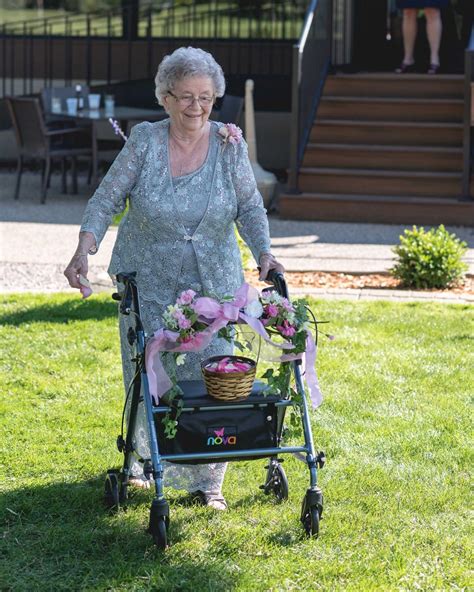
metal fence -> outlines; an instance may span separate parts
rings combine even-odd
[[[0,66],[2,80],[0,86],[1,95],[36,93],[39,87],[51,86],[54,80],[63,80],[66,85],[73,79],[90,83],[91,79],[108,83],[119,80],[129,80],[150,75],[161,58],[164,44],[171,51],[179,40],[179,44],[191,44],[199,39],[199,46],[214,48],[220,40],[231,47],[230,69],[225,72],[232,75],[233,68],[240,71],[243,63],[249,65],[249,73],[259,69],[259,64],[266,59],[267,48],[262,53],[254,48],[275,42],[277,56],[279,46],[284,47],[299,37],[308,0],[275,0],[252,4],[244,9],[238,1],[218,0],[204,4],[190,0],[165,7],[154,5],[142,6],[137,12],[134,6],[126,6],[122,9],[104,13],[72,14],[13,23],[4,23],[0,30]]]
[[[7,23],[3,25],[3,34],[21,36],[25,35],[86,36],[101,36],[142,38],[150,36],[158,37],[227,38],[250,39],[255,38],[278,39],[294,39],[298,37],[308,0],[269,0],[262,3],[255,2],[246,7],[238,2],[230,0],[215,0],[202,4],[194,0],[188,2],[155,4],[126,5],[122,8],[104,12],[74,13]]]
[[[333,4],[331,0],[313,0],[308,8],[302,33],[298,43],[294,45],[293,52],[292,114],[291,121],[291,140],[289,186],[289,192],[298,192],[298,173],[311,130],[325,81],[331,62]]]

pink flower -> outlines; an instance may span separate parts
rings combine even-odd
[[[177,303],[181,305],[186,305],[191,303],[193,299],[196,294],[197,293],[190,289],[187,290],[182,292],[178,298]]]
[[[289,324],[287,320],[283,320],[283,326],[277,326],[277,328],[282,335],[286,337],[292,337],[296,332],[296,331],[295,327]]]
[[[278,315],[278,307],[274,304],[268,304],[265,308],[265,313],[270,317],[277,317]]]
[[[83,299],[85,299],[92,295],[92,290],[90,287],[82,286],[81,285],[80,291],[82,295]]]
[[[185,317],[183,316],[178,319],[178,325],[180,329],[187,329],[191,328],[191,321]]]
[[[229,123],[224,125],[219,128],[218,132],[222,137],[224,143],[238,144],[242,139],[242,131],[239,127],[231,123]]]
[[[176,308],[176,309],[172,311],[171,316],[175,319],[179,321],[181,319],[185,318],[185,316],[182,310],[178,308]]]
[[[283,298],[281,302],[283,308],[289,312],[294,312],[294,308],[287,298]]]

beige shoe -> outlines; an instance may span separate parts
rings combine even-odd
[[[228,509],[227,503],[225,499],[221,493],[206,493],[198,490],[190,494],[203,505],[210,507],[216,510],[223,511]]]
[[[136,476],[133,476],[129,477],[128,484],[130,486],[135,487],[139,489],[149,489],[153,483],[153,479],[147,479],[145,475],[140,475]]]

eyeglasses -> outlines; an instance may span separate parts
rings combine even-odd
[[[210,96],[206,95],[196,97],[192,95],[187,95],[177,96],[172,92],[168,90],[168,94],[174,98],[178,104],[188,107],[194,103],[194,101],[198,101],[201,107],[206,108],[212,105],[214,101],[214,96]]]

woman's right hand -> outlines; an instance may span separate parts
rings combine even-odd
[[[88,257],[87,253],[79,252],[77,250],[68,265],[64,271],[64,274],[67,279],[69,284],[73,288],[80,289],[84,286],[80,281],[80,276],[87,279],[88,267]]]

